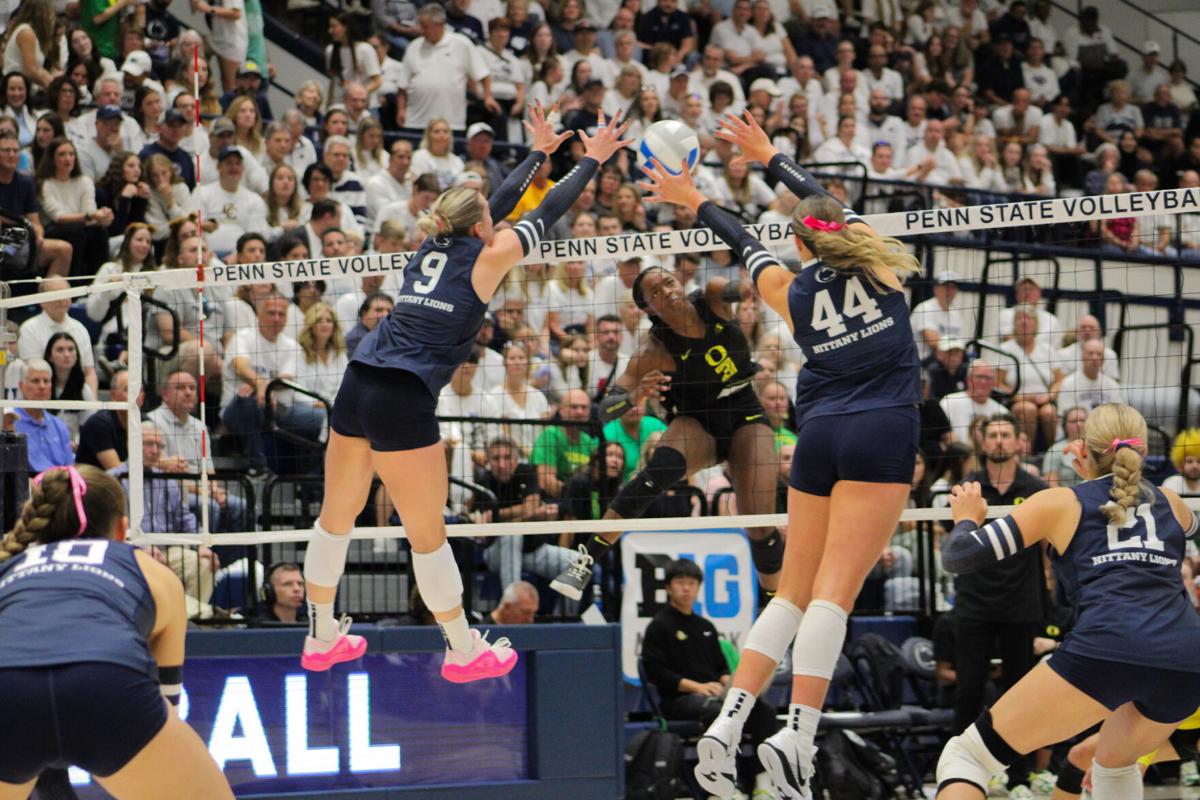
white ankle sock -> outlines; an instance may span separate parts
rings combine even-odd
[[[801,753],[809,752],[814,741],[820,719],[820,711],[807,705],[797,704],[790,704],[789,710],[788,726],[799,734],[801,738],[800,747]]]
[[[732,719],[740,730],[748,718],[749,714],[753,707],[756,699],[754,695],[742,689],[730,688],[724,700],[718,719]]]
[[[473,642],[464,612],[460,612],[454,619],[447,621],[437,621],[449,649],[462,653],[470,653],[473,649]]]
[[[336,638],[339,632],[339,626],[333,615],[334,603],[316,603],[309,600],[308,604],[310,621],[309,635],[326,643],[332,643]]]

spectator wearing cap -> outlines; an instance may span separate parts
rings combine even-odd
[[[1023,76],[1020,59],[1016,52],[1012,37],[1006,34],[1001,34],[993,39],[992,56],[976,73],[978,84],[979,96],[988,103],[994,105],[1005,105],[1011,102],[1014,90],[1023,86]]]
[[[243,233],[269,230],[266,206],[260,195],[241,185],[247,160],[240,148],[226,144],[217,155],[218,181],[199,186],[191,196],[191,210],[200,212],[203,227],[209,245],[219,258],[234,250],[239,238]]]
[[[746,100],[741,81],[734,73],[724,68],[725,58],[723,49],[715,44],[710,44],[704,48],[699,64],[688,73],[688,90],[702,97],[707,104],[713,84],[724,81],[734,92],[734,101],[730,109],[740,111],[744,107]]]
[[[112,158],[122,151],[121,132],[121,125],[124,115],[117,105],[106,105],[97,110],[93,135],[79,146],[79,162],[83,174],[95,181],[103,177],[107,171]]]
[[[942,338],[936,346],[937,358],[927,361],[926,376],[929,397],[937,401],[948,395],[965,391],[968,372],[968,365],[963,342],[957,339]]]
[[[1046,340],[1057,349],[1062,343],[1063,325],[1057,317],[1042,307],[1042,290],[1037,279],[1031,276],[1023,276],[1014,284],[1014,306],[1002,310],[998,316],[1000,337],[1006,339],[1013,335],[1013,316],[1015,307],[1023,305],[1031,306],[1037,309],[1037,325],[1038,335]]]
[[[497,130],[503,132],[505,140],[521,140],[521,136],[514,136],[517,120],[523,118],[528,87],[528,79],[525,68],[513,52],[508,49],[511,33],[511,23],[506,17],[501,16],[492,19],[488,24],[488,38],[480,50],[491,77],[492,95],[501,109],[500,113],[492,115],[491,126],[484,123],[494,137]],[[478,123],[468,129],[468,151],[471,131],[478,129]],[[501,183],[495,180],[490,186],[498,187]]]
[[[187,186],[189,191],[195,187],[195,160],[180,146],[191,124],[177,108],[167,109],[159,126],[158,139],[144,147],[139,154],[144,166],[150,157],[157,154],[164,156],[172,165],[175,172]]]
[[[481,122],[473,124],[468,128],[466,143],[466,161],[482,163],[486,169],[486,177],[488,185],[493,190],[501,185],[507,174],[507,170],[498,160],[493,157],[493,144],[497,133],[490,125]]]
[[[223,94],[220,99],[220,105],[223,112],[227,110],[235,98],[245,96],[254,98],[258,107],[260,117],[264,123],[272,121],[273,115],[270,106],[268,94],[265,90],[266,85],[259,64],[254,61],[247,61],[237,68],[235,86],[232,90]]]
[[[1133,102],[1140,104],[1150,103],[1154,97],[1157,87],[1164,84],[1170,85],[1171,75],[1160,62],[1161,49],[1158,43],[1154,41],[1147,41],[1143,44],[1141,63],[1129,71],[1127,79],[1131,85]]]
[[[868,51],[867,68],[861,71],[861,80],[868,92],[878,89],[882,89],[891,103],[902,103],[905,95],[904,82],[899,72],[887,66],[888,62],[888,55],[886,49],[881,45],[872,45]]]
[[[690,16],[679,8],[678,0],[658,0],[657,4],[642,16],[639,28],[639,40],[646,45],[653,45],[662,42],[668,43],[676,48],[678,61],[682,62],[696,49],[697,38],[694,24]]]
[[[797,34],[796,29],[790,34],[793,46],[798,56],[806,55],[812,58],[816,74],[822,74],[837,63],[838,31],[837,15],[830,3],[820,2],[809,16],[810,25]]]
[[[200,154],[197,188],[217,182],[219,178],[219,156],[228,148],[233,147],[241,154],[244,166],[240,178],[243,186],[253,193],[260,194],[268,189],[268,176],[259,161],[246,148],[235,144],[235,127],[233,121],[223,116],[214,120],[209,135],[208,148]]]
[[[121,66],[121,72],[123,76],[124,92],[122,105],[127,110],[132,110],[133,106],[134,96],[138,88],[145,86],[152,88],[159,93],[160,97],[166,98],[165,91],[161,83],[152,77],[153,64],[150,55],[144,50],[138,49],[130,52],[124,60]]]
[[[120,74],[104,74],[94,82],[92,89],[94,108],[71,119],[63,119],[67,134],[78,147],[95,135],[95,121],[100,109],[106,106],[121,106],[123,98],[123,82]],[[120,128],[122,142],[130,143],[136,142],[141,135],[141,131],[136,121],[128,116],[124,116]]]
[[[769,130],[782,126],[782,105],[780,101],[782,94],[774,80],[766,77],[761,77],[751,81],[747,95],[747,107],[754,107],[762,109],[768,118],[765,127]]]
[[[918,333],[918,346],[921,359],[924,363],[933,358],[940,360],[938,345],[942,339],[961,340],[968,332],[962,312],[954,305],[958,295],[958,276],[953,271],[943,270],[936,275],[933,290],[933,297],[917,305],[913,310],[911,316],[913,330]]]
[[[690,559],[679,559],[666,566],[664,579],[667,602],[656,612],[645,630],[641,656],[647,676],[660,693],[664,717],[677,720],[699,720],[705,727],[717,717],[731,680],[730,669],[723,652],[719,633],[713,623],[693,611],[705,576],[700,568]],[[780,727],[774,708],[760,697],[751,708],[744,730],[756,747]],[[765,776],[743,775],[741,780],[748,784],[751,779],[766,789]]]
[[[478,82],[482,88],[484,104],[492,114],[500,110],[491,94],[490,75],[483,57],[467,38],[458,33],[446,30],[446,13],[438,4],[422,6],[417,16],[423,34],[407,48],[402,62],[405,68],[397,96],[395,121],[398,126],[413,131],[423,131],[433,119],[446,119],[452,129],[461,131],[466,129],[467,103],[463,88],[471,81]]]

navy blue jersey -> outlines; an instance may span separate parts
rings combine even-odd
[[[816,260],[804,266],[789,287],[788,302],[796,340],[806,360],[797,381],[796,408],[797,428],[811,418],[902,406],[916,406],[920,400],[920,369],[903,292],[877,290],[865,276],[840,272]]]
[[[156,604],[135,555],[136,549],[129,544],[102,539],[73,539],[32,547],[0,566],[0,668],[49,666],[86,662],[105,662],[129,667],[157,679],[157,667],[147,645],[156,617]]]
[[[1099,508],[1110,500],[1111,476],[1080,484],[1072,489],[1083,507],[1079,525],[1068,549],[1061,555],[1050,549],[1058,583],[1077,612],[1077,621],[1062,649],[1081,656],[1180,671],[1200,673],[1200,621],[1183,587],[1180,570],[1185,544],[1184,531],[1175,516],[1167,499],[1158,488],[1145,483],[1143,498],[1135,510],[1131,509],[1123,526],[1111,525]]]
[[[373,366],[406,370],[420,377],[434,397],[438,396],[456,368],[469,355],[487,310],[487,304],[478,297],[471,280],[477,258],[484,245],[483,241],[472,236],[444,237],[428,237],[404,269],[404,283],[393,312],[362,340],[351,360]]]

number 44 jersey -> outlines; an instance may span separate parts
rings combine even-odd
[[[419,376],[436,399],[449,380],[455,368],[468,357],[487,310],[487,304],[479,298],[472,284],[472,273],[484,242],[472,236],[426,237],[417,252],[404,268],[404,281],[393,312],[363,338],[350,360],[376,367],[405,370]]]
[[[797,428],[810,418],[916,405],[920,400],[920,369],[904,293],[875,287],[864,273],[839,271],[816,259],[805,263],[789,289],[788,301],[796,340],[806,360],[797,381],[796,408]]]

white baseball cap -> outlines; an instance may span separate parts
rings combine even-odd
[[[129,53],[121,67],[122,72],[136,77],[144,75],[150,72],[152,68],[152,63],[151,58],[148,53],[143,50],[136,50]]]

